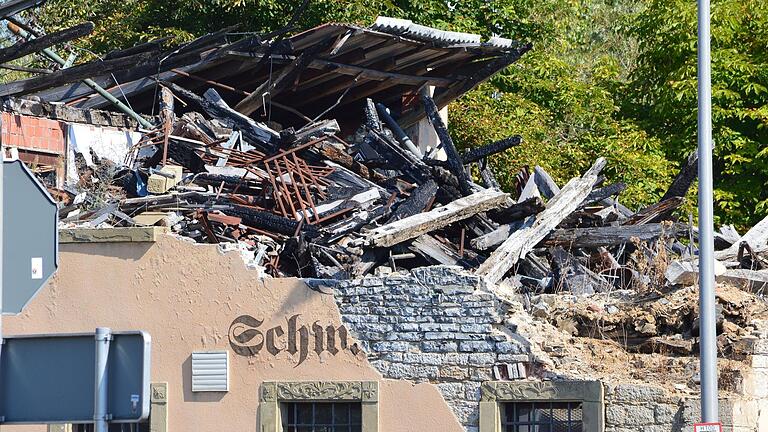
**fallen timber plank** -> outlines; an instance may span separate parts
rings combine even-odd
[[[746,242],[753,250],[758,251],[765,250],[768,245],[768,217],[766,217],[757,224],[755,225],[737,241],[732,244],[729,248],[723,251],[719,251],[715,253],[715,258],[719,260],[727,260],[737,256],[741,242]]]
[[[407,217],[374,229],[365,234],[363,242],[368,245],[384,247],[388,247],[444,227],[452,223],[469,218],[474,215],[497,207],[505,203],[508,198],[508,194],[492,189],[487,189],[456,200],[444,206],[436,208],[428,212]]]
[[[654,240],[664,235],[675,237],[687,233],[687,225],[678,223],[670,225],[660,223],[653,224],[597,227],[593,228],[579,228],[554,230],[544,239],[543,244],[547,246],[562,245],[567,245],[572,248],[594,248],[619,245],[630,241],[633,237],[643,241],[649,241]]]
[[[420,254],[438,264],[449,265],[455,265],[460,261],[461,257],[453,250],[449,247],[428,234],[424,234],[415,239],[409,247],[413,251]]]
[[[43,50],[44,49],[57,44],[70,41],[84,36],[90,34],[94,28],[93,22],[85,22],[75,26],[59,31],[47,34],[38,38],[25,41],[21,41],[7,48],[0,49],[0,63],[8,62]]]
[[[545,198],[550,199],[560,192],[560,188],[551,176],[540,166],[536,165],[534,168],[534,176],[535,182],[540,192]]]
[[[512,233],[490,257],[478,267],[474,273],[493,283],[499,282],[510,268],[528,253],[556,227],[563,219],[575,211],[592,190],[599,173],[606,164],[605,158],[599,158],[595,163],[583,176],[572,179],[563,187],[561,191],[548,202],[545,210],[538,214],[533,222],[529,225]]]
[[[387,222],[392,222],[421,213],[434,198],[438,189],[437,183],[433,180],[428,180],[427,182],[417,187],[405,201],[399,205]]]
[[[507,224],[501,226],[489,233],[475,238],[470,241],[471,247],[481,250],[487,250],[502,243],[514,232],[523,227],[529,226],[533,223],[534,217],[530,217],[526,219],[517,221]]]
[[[635,214],[627,218],[628,219],[622,223],[625,225],[640,225],[655,221],[662,219],[670,214],[683,203],[684,199],[683,197],[672,197],[647,207],[639,211]]]

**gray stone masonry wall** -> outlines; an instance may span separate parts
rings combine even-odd
[[[407,275],[394,274],[384,278],[374,277],[342,282],[334,292],[344,322],[368,354],[370,363],[386,378],[435,383],[467,432],[477,432],[481,383],[492,379],[492,367],[498,363],[528,362],[528,351],[501,325],[500,304],[494,295],[481,289],[481,280],[452,267],[436,266],[416,269]]]
[[[667,395],[661,388],[651,386],[626,384],[616,385],[604,384],[605,396],[605,432],[634,432],[642,430],[648,432],[692,432],[694,423],[700,418],[699,399],[692,397],[685,398]],[[731,400],[720,400],[720,420],[723,424],[723,432],[733,432],[733,412]]]

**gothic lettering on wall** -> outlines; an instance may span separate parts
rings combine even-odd
[[[336,356],[340,351],[351,350],[354,355],[357,347],[348,345],[348,332],[344,325],[336,326],[332,324],[323,326],[317,320],[309,326],[299,322],[300,313],[287,318],[287,326],[280,325],[267,328],[262,326],[265,322],[249,315],[242,315],[238,317],[231,323],[228,334],[230,346],[235,353],[242,356],[254,356],[263,351],[275,356],[284,351],[298,359],[296,367],[305,361],[310,350],[314,351],[318,356],[324,351]]]

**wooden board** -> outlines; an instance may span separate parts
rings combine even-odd
[[[365,244],[383,247],[388,247],[444,227],[452,223],[469,218],[473,215],[495,208],[506,202],[508,194],[492,189],[487,189],[462,198],[458,199],[444,206],[436,208],[428,212],[414,215],[377,228],[365,234],[364,239]]]

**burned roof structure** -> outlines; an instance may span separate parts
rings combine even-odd
[[[224,29],[181,46],[163,50],[161,40],[106,54],[104,59],[60,70],[51,74],[0,86],[0,96],[35,96],[44,101],[57,102],[84,109],[109,108],[112,103],[80,79],[87,78],[105,89],[116,99],[128,99],[135,111],[152,114],[158,82],[171,82],[198,94],[215,87],[229,105],[245,115],[269,118],[287,126],[300,126],[317,117],[336,118],[341,125],[349,121],[356,122],[367,97],[382,103],[398,114],[401,125],[411,125],[425,114],[417,98],[420,89],[433,85],[435,103],[441,108],[518,59],[530,46],[505,39],[495,38],[483,43],[478,35],[442,31],[419,26],[422,31],[414,30],[410,21],[381,17],[371,29],[331,22],[286,38],[274,38],[267,41],[256,35],[245,37],[232,35],[233,29]]]

